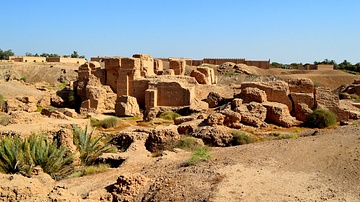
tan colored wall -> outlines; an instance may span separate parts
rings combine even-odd
[[[157,102],[158,106],[189,106],[191,101],[194,97],[195,93],[195,87],[186,87],[182,86],[180,82],[175,82],[167,81],[169,82],[163,81],[165,82],[159,82],[156,87],[157,87]]]
[[[16,62],[46,62],[46,57],[40,57],[24,56],[11,56],[10,55],[9,60]]]
[[[270,61],[259,61],[245,60],[244,63],[245,64],[249,66],[254,66],[264,69],[269,69],[270,67]]]
[[[237,64],[240,63],[244,63],[245,61],[245,59],[243,58],[204,58],[203,61],[203,63],[211,64],[215,65],[219,65],[224,63],[227,62],[232,62]]]
[[[137,98],[138,103],[140,108],[145,108],[145,97],[146,91],[149,87],[149,80],[143,79],[140,79],[132,81],[132,84],[130,88],[130,95]]]
[[[60,60],[60,62],[67,63],[71,63],[82,64],[86,62],[86,59],[84,58],[67,58],[61,57]]]
[[[183,59],[170,59],[169,68],[169,69],[173,69],[176,76],[177,75],[184,75],[185,73],[186,61]]]
[[[150,109],[154,107],[155,107],[159,106],[157,104],[157,90],[155,89],[147,89],[145,92],[145,101],[146,101],[145,105],[145,109]]]
[[[201,66],[199,65],[203,64],[203,60],[192,60],[192,66]]]
[[[87,61],[86,60],[85,58],[73,58],[57,57],[50,57],[45,59],[47,60],[45,61],[50,62],[57,62],[68,63],[83,64]]]
[[[155,59],[154,62],[154,70],[155,74],[159,75],[162,74],[163,70],[164,70],[163,65],[163,60],[157,59]]]
[[[130,92],[133,86],[133,81],[138,78],[141,78],[140,65],[140,59],[138,58],[121,58],[121,66],[118,70],[119,78],[118,76],[117,85],[117,94],[118,96],[127,95],[131,95],[132,93]]]
[[[150,55],[142,54],[135,54],[134,53],[133,58],[139,58],[140,60],[140,66],[141,76],[144,77],[151,76],[155,76],[154,67],[154,60]]]
[[[328,64],[318,64],[317,67],[318,70],[333,70],[334,69],[334,65]]]
[[[118,86],[117,84],[119,76],[119,72],[118,72],[121,65],[121,58],[119,57],[115,57],[117,58],[105,58],[104,60],[105,64],[106,76],[106,82],[105,80],[106,85],[109,85],[116,94]]]
[[[23,58],[18,56],[10,56],[9,59],[10,61],[17,62],[23,62]]]
[[[104,59],[104,57],[97,56],[99,57],[91,57],[90,61],[102,62]]]

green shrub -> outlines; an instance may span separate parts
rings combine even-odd
[[[187,166],[195,165],[196,164],[202,161],[205,161],[211,158],[212,157],[210,153],[209,155],[210,148],[206,146],[199,146],[193,153],[190,159],[186,161],[184,165]]]
[[[22,175],[29,176],[31,175],[32,167],[32,163],[31,158],[29,153],[25,152],[24,151],[24,142],[17,136],[11,137],[13,136],[6,136],[8,137],[3,137],[1,138],[0,147],[0,171],[4,173],[9,174],[21,173]]]
[[[93,165],[85,167],[84,171],[84,175],[90,175],[95,173],[99,173],[107,171],[110,167],[110,165],[108,164],[96,164],[98,165]]]
[[[0,125],[6,126],[10,123],[11,115],[5,114],[7,113],[0,112]]]
[[[110,165],[106,164],[98,164],[96,165],[92,165],[83,167],[79,170],[75,172],[70,175],[71,178],[80,177],[87,175],[91,175],[92,174],[106,172],[110,167]]]
[[[196,138],[187,136],[182,136],[180,140],[174,145],[174,148],[178,148],[188,151],[193,151],[195,150],[200,146],[199,143],[198,143]]]
[[[0,96],[0,111],[4,111],[5,107],[6,107],[5,104],[5,99],[3,95],[1,93]]]
[[[236,133],[232,133],[233,137],[231,144],[231,145],[235,146],[233,145],[241,145],[246,144],[253,143],[257,141],[255,137],[250,136],[243,132],[234,132]]]
[[[22,81],[26,82],[26,77],[22,77],[21,76],[20,81]]]
[[[279,139],[295,139],[299,137],[297,134],[281,134],[279,137]]]
[[[91,117],[89,118],[91,126],[96,127],[100,127],[100,121],[98,119]]]
[[[68,83],[66,82],[62,82],[64,83],[60,83],[56,88],[57,89],[64,89]]]
[[[106,129],[108,128],[112,128],[117,126],[118,124],[119,119],[115,117],[108,117],[110,118],[106,118],[102,120],[99,120],[95,118],[90,118],[91,125],[94,127],[101,127]]]
[[[160,118],[168,120],[174,120],[176,118],[181,116],[181,115],[175,112],[171,111],[166,111],[162,113],[159,115],[159,119]]]
[[[105,136],[103,135],[102,135],[98,137],[93,137],[93,136],[95,129],[88,133],[88,125],[86,125],[84,130],[83,130],[79,128],[75,125],[73,125],[74,129],[73,141],[75,145],[80,153],[80,159],[82,164],[85,165],[92,165],[98,157],[104,153],[116,152],[116,148],[111,145],[108,141],[103,141]]]
[[[337,119],[336,115],[332,112],[328,110],[324,109],[316,109],[310,114],[305,124],[312,128],[325,128],[336,124],[337,120]]]
[[[65,176],[71,173],[72,169],[71,165],[74,159],[73,155],[69,153],[68,149],[63,146],[58,146],[57,141],[50,141],[43,136],[45,135],[37,135],[33,134],[24,140],[25,148],[29,148],[30,155],[35,166],[40,166],[44,172],[49,174],[55,179],[60,179]]]
[[[36,135],[34,134],[29,137],[22,140],[17,136],[9,136],[1,138],[0,149],[0,171],[6,173],[12,174],[17,173],[27,176],[31,176],[31,172],[35,166],[40,166],[44,172],[49,174],[55,179],[59,179],[70,173],[72,169],[70,165],[73,160],[73,156],[68,154],[68,150],[62,146],[58,147],[57,143],[56,141],[52,142],[46,139],[41,135]]]
[[[278,137],[282,134],[281,133],[277,131],[274,131],[269,133],[270,136]]]
[[[100,121],[100,126],[103,128],[108,129],[106,128],[111,128],[116,127],[118,122],[118,118],[114,117],[108,117],[110,118],[106,118]]]

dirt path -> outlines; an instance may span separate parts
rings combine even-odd
[[[318,136],[312,137],[306,137],[293,140],[277,141],[262,143],[231,148],[220,149],[214,154],[218,158],[226,159],[231,165],[220,168],[219,172],[225,176],[224,180],[218,185],[218,189],[213,198],[213,201],[323,201],[327,200],[334,201],[360,201],[360,131],[359,127],[353,126],[342,127],[337,130],[324,130]]]

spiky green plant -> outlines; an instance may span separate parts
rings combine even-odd
[[[86,125],[84,130],[83,130],[75,125],[73,125],[74,131],[74,136],[73,138],[74,144],[77,148],[80,153],[80,159],[82,164],[85,165],[90,165],[94,164],[95,161],[101,154],[106,153],[114,152],[117,150],[107,141],[102,141],[105,136],[103,135],[102,135],[98,137],[93,137],[95,129],[95,128],[89,133],[88,129],[88,125]]]
[[[34,165],[39,166],[43,169],[44,172],[50,174],[54,179],[58,179],[71,173],[72,169],[71,165],[74,159],[73,155],[69,153],[68,149],[61,145],[59,147],[57,141],[50,141],[46,139],[44,135],[38,135],[32,134],[29,138],[25,139],[24,145],[25,143],[26,152],[30,152]]]
[[[18,136],[9,136],[1,138],[0,149],[0,170],[1,172],[13,174],[14,173],[20,173],[26,176],[31,176],[32,169],[36,166],[40,166],[44,172],[49,174],[55,179],[59,179],[64,176],[70,173],[71,169],[70,163],[71,164],[73,160],[73,156],[68,154],[68,150],[62,146],[58,147],[56,141],[53,142],[46,139],[43,135],[38,135],[34,134],[29,137],[21,140]]]
[[[0,171],[4,173],[12,174],[16,173],[20,173],[26,176],[30,176],[32,169],[33,166],[31,158],[28,154],[29,153],[24,152],[24,144],[22,140],[17,136],[7,136],[1,138],[0,147]]]

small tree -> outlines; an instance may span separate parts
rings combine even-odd
[[[4,51],[0,49],[0,60],[8,60],[10,56],[14,56],[14,53],[11,49]]]
[[[79,53],[78,55],[77,51],[73,51],[72,55],[71,53],[71,58],[79,58]]]

